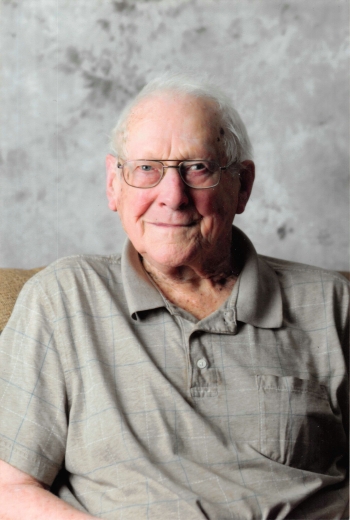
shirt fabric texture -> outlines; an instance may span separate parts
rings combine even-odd
[[[144,270],[138,254],[128,240],[121,256],[77,256],[60,259],[28,281],[18,299],[12,316],[0,339],[0,458],[45,483],[63,499],[79,509],[105,519],[219,520],[230,519],[345,519],[348,494],[346,486],[347,373],[344,355],[347,351],[349,284],[339,275],[321,269],[259,256],[245,234],[233,227],[235,249],[245,252],[244,267],[225,305],[201,321],[166,300]]]

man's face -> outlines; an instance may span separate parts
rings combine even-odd
[[[239,177],[224,171],[218,186],[203,190],[191,188],[184,184],[177,170],[172,168],[168,169],[161,182],[153,188],[143,189],[132,187],[126,184],[116,167],[117,163],[113,156],[107,156],[108,181],[106,186],[110,209],[119,212],[123,227],[137,251],[144,257],[146,261],[162,271],[175,267],[190,266],[201,269],[209,262],[215,262],[230,254],[231,234],[231,226],[235,214],[243,212],[250,192],[240,191],[241,186]],[[126,156],[119,160],[152,159],[162,160],[166,164],[177,164],[183,160],[204,159],[217,161],[222,166],[227,166],[222,143],[222,132],[214,104],[210,101],[197,99],[190,96],[168,93],[148,98],[140,102],[130,115],[127,132]],[[252,163],[248,161],[250,167],[253,168]],[[252,171],[251,185],[254,176]]]

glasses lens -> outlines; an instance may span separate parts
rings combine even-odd
[[[134,187],[143,188],[148,188],[154,186],[159,182],[162,177],[163,173],[163,167],[162,163],[156,161],[140,160],[134,161],[128,161],[124,163],[123,168],[123,175],[126,182],[130,185]]]
[[[190,186],[196,188],[208,188],[214,186],[219,183],[220,177],[220,167],[218,163],[211,161],[184,161],[181,165],[181,175],[184,181]]]

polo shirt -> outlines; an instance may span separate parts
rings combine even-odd
[[[28,281],[20,295],[11,318],[0,339],[0,458],[46,484],[66,502],[97,517],[107,519],[217,520],[230,519],[347,519],[346,457],[347,375],[344,353],[347,348],[349,284],[339,275],[321,269],[260,256],[244,233],[233,227],[233,247],[244,254],[244,266],[228,300],[216,311],[201,321],[167,301],[148,276],[133,245],[128,240],[121,256],[76,256],[60,259]]]

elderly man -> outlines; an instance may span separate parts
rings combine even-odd
[[[346,461],[347,401],[345,349],[346,344],[349,290],[343,277],[317,268],[259,256],[246,236],[231,224],[236,214],[244,211],[253,185],[254,170],[249,139],[241,119],[222,94],[190,77],[168,76],[151,82],[124,111],[112,137],[117,154],[107,156],[107,192],[110,209],[118,212],[128,237],[122,256],[77,256],[59,260],[27,282],[1,340],[0,398],[1,518],[34,520],[103,518],[108,519],[347,519]]]

